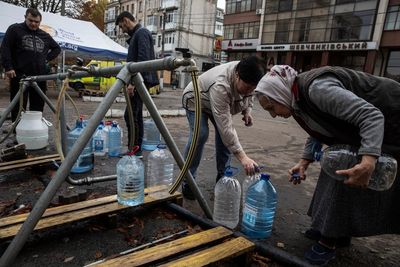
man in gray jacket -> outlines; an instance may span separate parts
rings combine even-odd
[[[230,159],[230,155],[232,152],[242,165],[248,175],[254,174],[257,163],[246,155],[241,145],[236,131],[233,125],[232,116],[241,112],[245,126],[252,126],[252,120],[251,111],[253,103],[253,92],[257,84],[265,73],[266,69],[266,65],[263,60],[255,56],[251,56],[240,61],[235,61],[214,67],[201,75],[198,80],[201,93],[202,107],[200,135],[190,170],[193,176],[196,177],[196,171],[200,163],[204,146],[208,138],[209,131],[208,124],[209,119],[214,126],[215,130],[215,139],[217,170],[217,181],[223,176],[225,168]],[[194,95],[192,83],[189,83],[183,93],[182,103],[185,109],[190,128],[189,139],[185,149],[185,156],[187,156],[189,148],[191,144],[194,127]],[[185,197],[189,199],[195,199],[188,185],[184,183],[182,190]]]

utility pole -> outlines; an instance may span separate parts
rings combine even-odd
[[[61,0],[61,16],[65,16],[65,0]]]
[[[162,30],[161,51],[161,55],[164,59],[164,46],[165,42],[164,40],[165,36],[165,32],[166,16],[166,9],[163,9],[163,17]],[[160,73],[160,90],[162,90],[164,89],[163,82],[163,70],[161,70]]]

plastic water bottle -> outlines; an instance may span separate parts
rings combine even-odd
[[[147,186],[172,185],[173,181],[174,163],[174,159],[171,153],[167,148],[166,144],[159,144],[156,149],[149,154],[147,161]]]
[[[104,137],[105,135],[104,145],[104,149],[105,153],[108,153],[109,147],[109,131],[110,127],[107,127],[103,121],[99,124],[103,127]]]
[[[72,167],[71,172],[72,173],[82,173],[87,172],[93,169],[94,163],[94,156],[92,144],[92,138],[91,138],[86,145],[76,161]],[[73,130],[68,133],[67,140],[68,148],[68,152],[71,151],[72,147],[76,142],[82,133],[84,129],[83,130],[82,118],[76,121],[76,126]]]
[[[248,237],[254,239],[260,239],[269,237],[271,235],[273,222],[274,221],[277,199],[277,194],[273,185],[271,184],[269,175],[262,173],[259,181],[251,186],[248,190],[243,211],[241,230]]]
[[[242,207],[244,207],[245,199],[246,199],[246,195],[249,187],[254,184],[260,180],[260,174],[258,173],[254,174],[256,175],[248,176],[243,180],[241,188],[242,190]]]
[[[144,202],[144,166],[141,160],[132,154],[133,155],[127,155],[120,159],[117,165],[117,197],[118,203],[128,206],[135,206],[140,204]]]
[[[111,157],[118,157],[120,156],[121,146],[121,132],[119,128],[117,127],[117,123],[113,121],[112,126],[109,132],[109,148],[108,155]]]
[[[97,156],[104,156],[106,153],[105,149],[106,141],[106,134],[104,130],[103,129],[103,125],[100,124],[95,132],[93,136],[93,141],[94,155]]]
[[[233,229],[238,225],[239,221],[240,205],[241,191],[241,187],[239,182],[233,175],[234,170],[231,168],[226,168],[224,175],[217,183],[215,187],[214,193],[215,197],[214,202],[214,207],[213,220],[229,228]]]
[[[161,140],[161,135],[155,123],[152,119],[145,119],[143,123],[143,130],[144,128],[142,147],[143,150],[152,151],[156,149],[158,144],[160,144]]]
[[[343,170],[352,168],[361,161],[361,157],[358,153],[358,148],[350,145],[333,145],[324,150],[321,161],[321,167],[324,172],[332,178],[341,181],[346,180],[348,176],[336,174],[336,170]],[[369,182],[368,188],[377,191],[383,191],[389,189],[392,185],[396,177],[397,171],[397,160],[386,154],[382,154],[377,160],[374,171]]]

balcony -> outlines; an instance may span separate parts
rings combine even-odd
[[[177,23],[175,22],[167,22],[165,25],[165,29],[166,31],[171,30],[175,30],[177,26]]]
[[[162,0],[161,7],[163,9],[178,9],[179,7],[179,1],[177,0]]]
[[[155,33],[156,33],[158,28],[157,25],[146,25],[146,27],[150,32]]]

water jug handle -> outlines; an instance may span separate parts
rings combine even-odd
[[[50,127],[54,125],[53,124],[47,120],[43,117],[42,116],[42,121],[48,126]]]

